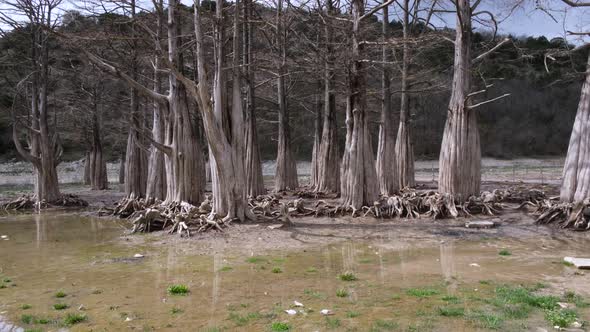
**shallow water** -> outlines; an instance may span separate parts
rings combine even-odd
[[[0,281],[5,287],[0,290],[0,331],[37,328],[44,331],[66,329],[77,331],[165,330],[176,331],[270,331],[273,323],[285,322],[295,331],[469,331],[495,328],[504,331],[534,330],[538,327],[549,328],[542,311],[534,311],[522,319],[505,319],[498,325],[490,325],[474,318],[465,318],[481,311],[494,312],[486,300],[492,298],[497,285],[542,283],[548,286],[543,292],[559,295],[569,289],[585,297],[590,296],[590,277],[560,263],[563,256],[588,256],[589,241],[537,238],[519,241],[491,239],[468,241],[445,239],[436,245],[416,249],[411,238],[406,242],[385,239],[371,242],[346,242],[294,252],[239,252],[218,247],[214,255],[187,254],[182,248],[150,245],[130,245],[122,235],[127,223],[72,214],[51,213],[39,215],[0,216],[0,235],[8,235],[8,240],[0,240]],[[87,321],[68,327],[62,321],[68,312],[87,315]],[[186,296],[168,295],[167,288],[173,284],[186,284],[191,292]],[[448,317],[441,314],[441,308],[463,308],[465,317]],[[358,280],[344,282],[338,276],[351,271]],[[590,319],[587,307],[577,310],[582,319]],[[54,310],[55,303],[66,303],[69,307],[64,310]],[[458,299],[451,305],[442,298],[452,295]],[[321,309],[330,309],[334,314],[327,317],[320,314]],[[302,310],[293,316],[284,313],[286,309]],[[30,324],[22,323],[23,315],[32,315]],[[510,250],[511,256],[497,255],[501,249]],[[303,308],[293,307],[294,300],[303,303]],[[424,296],[416,296],[415,290],[427,292]],[[67,295],[56,299],[58,290]],[[132,258],[137,253],[143,254],[144,258]],[[23,304],[29,304],[32,308],[22,309]]]

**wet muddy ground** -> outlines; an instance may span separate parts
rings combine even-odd
[[[131,236],[123,234],[129,226],[125,221],[97,218],[79,213],[55,211],[36,215],[3,215],[0,219],[0,253],[0,331],[18,330],[53,331],[64,329],[75,331],[287,331],[470,331],[487,330],[510,331],[550,331],[555,324],[582,323],[590,318],[590,275],[562,263],[563,256],[588,256],[588,239],[586,234],[559,231],[534,225],[531,218],[519,212],[504,212],[499,228],[473,231],[464,227],[464,220],[381,220],[370,218],[297,218],[293,228],[273,230],[262,224],[234,225],[222,233],[211,233],[189,239],[158,233]],[[171,294],[169,290],[183,291],[185,285],[188,292],[182,295]],[[324,309],[330,310],[330,315],[322,315]],[[295,310],[294,316],[284,310]],[[558,303],[569,308],[561,310]],[[295,306],[295,300],[304,306]]]

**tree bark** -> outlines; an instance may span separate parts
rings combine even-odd
[[[368,115],[366,111],[366,75],[361,57],[363,53],[363,45],[359,43],[360,24],[364,13],[364,0],[352,0],[352,22],[353,26],[351,36],[352,58],[352,68],[350,68],[349,89],[346,124],[347,128],[347,143],[343,159],[342,186],[342,204],[357,210],[366,205],[372,205],[378,196],[378,185],[375,164],[370,135],[368,128]]]
[[[125,160],[126,160],[125,156],[123,152],[121,152],[119,160],[119,175],[118,180],[119,184],[124,184],[125,182]]]
[[[311,170],[310,175],[310,183],[309,183],[312,188],[316,188],[319,183],[319,151],[321,143],[322,127],[322,111],[321,98],[318,94],[316,97],[316,103],[314,127],[314,134],[313,138],[314,140],[312,150]],[[321,82],[318,82],[318,91],[321,91]]]
[[[390,50],[388,46],[385,42],[389,35],[388,5],[383,7],[382,37],[384,42],[382,49],[383,70],[382,75],[382,105],[377,154],[376,169],[379,186],[381,194],[388,196],[396,193],[399,189],[399,183],[397,177],[395,150],[395,136],[393,126],[393,116],[391,106],[390,71],[389,67],[386,63],[390,61],[389,56]]]
[[[90,151],[88,151],[85,153],[84,164],[84,168],[83,181],[85,185],[89,185],[91,184],[90,165],[91,164],[90,157]]]
[[[283,0],[278,0],[276,18],[276,38],[279,55],[277,86],[278,110],[278,120],[279,124],[278,133],[278,146],[276,162],[275,187],[275,191],[281,191],[289,189],[294,189],[298,187],[298,182],[296,165],[296,161],[292,152],[289,119],[289,112],[287,104],[285,80],[286,73],[286,48],[286,31],[284,25]]]
[[[455,43],[454,68],[451,97],[449,104],[442,142],[439,163],[439,192],[453,195],[456,200],[461,201],[467,199],[469,196],[479,194],[480,186],[481,154],[476,112],[470,108],[469,94],[471,86],[471,12],[469,0],[457,0],[456,4],[457,10],[457,23]]]
[[[324,104],[321,143],[319,150],[318,165],[318,176],[317,185],[315,189],[318,192],[327,192],[336,193],[340,191],[340,161],[336,115],[336,103],[334,91],[335,87],[334,78],[334,66],[333,33],[331,25],[328,23],[324,25],[325,50],[324,77]],[[329,16],[335,16],[332,0],[326,0],[326,10]]]
[[[409,38],[410,28],[409,17],[410,9],[409,0],[404,0],[403,17],[403,50],[401,74],[401,90],[400,119],[395,146],[395,157],[397,176],[400,188],[415,187],[414,158],[413,145],[411,135],[409,91],[408,93],[409,85],[409,65],[411,54],[411,50],[407,42]]]
[[[245,107],[246,123],[245,127],[246,153],[245,159],[247,195],[253,197],[266,193],[262,171],[257,133],[256,120],[255,93],[255,72],[253,68],[254,60],[253,55],[253,29],[250,20],[252,13],[253,0],[244,0],[243,9],[244,16],[243,29],[243,58],[244,74],[246,89],[246,103]]]
[[[563,172],[563,178],[560,195],[561,200],[565,202],[578,202],[590,197],[590,53],[587,64],[585,81],[582,87],[581,95],[565,161]]]
[[[130,127],[127,140],[125,168],[125,183],[124,187],[126,196],[132,199],[144,197],[146,192],[147,176],[147,166],[145,162],[145,158],[144,151],[140,148],[141,140],[138,131],[142,124],[140,120],[139,109],[140,105],[138,93],[135,87],[131,87],[130,92],[130,113],[129,117]],[[137,64],[138,60],[138,48],[136,40],[132,41],[131,65],[131,75],[134,80],[137,80],[138,72]],[[136,5],[135,0],[130,1],[132,19],[136,17]],[[136,37],[135,27],[132,25],[132,38]]]
[[[167,183],[166,182],[165,153],[153,144],[150,148],[150,153],[148,163],[148,168],[146,194],[146,199],[149,201],[157,200],[162,201],[166,198]],[[159,102],[153,101],[152,139],[159,143],[164,144],[165,134],[165,114]],[[154,92],[161,93],[161,75],[159,74],[160,66],[159,55],[154,58]],[[157,40],[159,41],[162,35],[162,23],[163,19],[162,15],[158,13],[157,22]],[[162,8],[162,1],[160,0],[159,6]]]
[[[89,173],[91,189],[94,190],[103,190],[108,189],[108,182],[106,165],[106,161],[103,156],[101,135],[100,130],[100,122],[97,97],[98,99],[96,88],[94,94],[94,107],[92,117],[92,148],[89,154]]]

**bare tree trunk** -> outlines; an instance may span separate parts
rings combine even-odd
[[[566,157],[563,172],[563,178],[560,195],[561,200],[565,202],[575,202],[582,201],[590,196],[590,55],[589,53],[586,71],[586,78],[581,91],[581,95]]]
[[[217,173],[221,190],[216,193],[220,195],[225,195],[224,199],[227,203],[227,213],[224,219],[234,219],[245,220],[247,212],[247,200],[245,184],[245,173],[244,161],[245,153],[243,148],[244,140],[244,122],[240,92],[239,57],[239,22],[240,4],[237,0],[234,21],[234,33],[233,46],[234,50],[233,67],[233,75],[231,123],[231,132],[226,131],[226,128],[213,110],[212,103],[221,101],[212,98],[209,87],[209,82],[205,65],[204,38],[201,28],[201,13],[200,2],[195,0],[194,26],[196,41],[197,68],[199,81],[198,85],[185,77],[179,76],[199,103],[210,150],[217,163]],[[215,43],[223,43],[218,34],[216,34]],[[224,1],[218,0],[217,5],[220,10]],[[215,88],[219,90],[223,87],[218,84]],[[214,96],[220,95],[220,91],[215,91]],[[220,200],[219,195],[213,200]],[[223,18],[220,14],[219,18]]]
[[[167,190],[166,203],[185,201],[194,204],[201,202],[205,180],[202,175],[205,174],[204,168],[203,155],[199,147],[198,139],[190,119],[188,108],[188,102],[185,89],[172,72],[169,76],[169,95],[168,99],[169,111],[169,123],[165,134],[167,151],[165,161]],[[178,48],[179,31],[178,18],[176,14],[177,1],[170,0],[168,10],[168,61],[176,68],[182,68],[182,63]]]
[[[253,33],[251,21],[253,0],[245,0],[243,7],[244,18],[243,27],[243,62],[245,75],[244,75],[246,86],[246,120],[245,132],[246,148],[245,164],[246,172],[246,181],[247,195],[254,197],[266,193],[262,171],[256,125],[255,91],[254,87],[255,81],[255,74],[253,66],[254,62],[253,55]]]
[[[90,158],[90,151],[87,151],[85,155],[84,164],[84,168],[83,181],[85,185],[90,185],[91,183],[90,167],[91,163]]]
[[[122,152],[121,152],[119,160],[119,175],[118,180],[119,184],[124,184],[125,182],[125,159],[126,161],[125,154]]]
[[[361,59],[363,45],[359,43],[360,25],[364,10],[364,0],[352,0],[352,22],[353,26],[351,35],[352,57],[352,68],[350,68],[349,97],[347,112],[347,142],[343,159],[342,186],[342,204],[357,210],[363,206],[373,204],[378,195],[378,185],[374,158],[368,126],[368,115],[366,111],[366,80],[363,63]]]
[[[319,149],[318,174],[318,182],[315,190],[318,192],[330,192],[337,193],[340,189],[340,161],[336,115],[336,103],[334,91],[335,87],[334,78],[334,51],[332,46],[333,40],[333,32],[330,23],[324,24],[325,43],[324,84],[324,105],[321,144]],[[327,14],[335,16],[332,0],[326,0]]]
[[[397,176],[400,188],[415,187],[414,158],[413,145],[411,135],[410,114],[409,95],[408,91],[409,87],[408,77],[409,73],[409,64],[411,53],[410,47],[407,43],[409,36],[409,13],[410,11],[409,0],[404,0],[403,37],[404,41],[401,74],[401,88],[400,121],[398,129],[395,150],[395,157]]]
[[[382,78],[382,101],[381,120],[379,130],[379,136],[377,154],[376,170],[381,194],[386,195],[391,195],[395,193],[399,190],[399,183],[397,178],[397,174],[395,156],[395,135],[393,127],[393,116],[391,106],[390,71],[388,63],[390,50],[388,46],[384,43],[382,50],[383,69]],[[388,5],[383,8],[382,37],[385,43],[389,35]]]
[[[166,197],[167,183],[166,185],[165,153],[153,144],[150,149],[150,153],[148,163],[148,168],[146,194],[147,201],[158,200],[163,201]],[[159,143],[164,144],[165,134],[165,115],[159,102],[153,101],[153,108],[152,139]],[[161,76],[159,73],[160,68],[159,63],[159,58],[157,55],[154,60],[154,92],[161,93]],[[160,40],[162,33],[162,23],[163,19],[161,14],[158,14],[157,21],[157,40]],[[160,0],[159,6],[162,8],[162,1]]]
[[[461,201],[475,194],[479,194],[480,186],[481,154],[476,112],[470,108],[469,96],[471,85],[471,12],[469,0],[457,0],[456,4],[457,10],[457,23],[455,44],[454,71],[451,96],[442,141],[439,164],[439,191],[453,195],[455,199]]]
[[[312,149],[311,171],[310,178],[310,186],[316,188],[319,182],[319,151],[321,143],[322,127],[322,110],[321,97],[318,95],[316,95],[316,103],[314,127],[314,141]],[[318,82],[318,91],[321,91],[321,82]]]
[[[94,106],[92,118],[92,148],[89,155],[89,162],[90,184],[92,190],[101,190],[108,189],[108,182],[106,166],[106,161],[103,157],[102,144],[100,130],[100,123],[97,97],[98,99],[96,88],[94,94]]]
[[[140,103],[137,90],[131,86],[130,99],[130,129],[128,135],[126,151],[125,174],[125,183],[124,187],[126,196],[132,199],[145,196],[147,180],[147,166],[144,162],[145,158],[143,150],[141,148],[141,140],[138,131],[142,126],[139,111]],[[132,64],[131,73],[133,79],[137,81],[138,71],[137,65],[138,59],[138,51],[137,42],[133,41],[131,62]],[[135,0],[130,0],[132,18],[135,18],[136,12],[136,7]],[[132,27],[132,36],[136,37],[135,27]]]
[[[298,187],[298,182],[296,164],[292,151],[289,121],[289,113],[287,104],[285,80],[286,73],[286,33],[283,20],[283,0],[278,0],[276,20],[276,28],[277,44],[280,58],[278,66],[277,91],[278,105],[278,119],[279,123],[278,134],[278,146],[276,162],[275,187],[275,191],[280,191],[290,189],[294,189]]]

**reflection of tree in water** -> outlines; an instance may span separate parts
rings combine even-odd
[[[219,301],[220,292],[221,286],[221,273],[223,266],[223,254],[219,253],[215,253],[213,256],[213,282],[211,287],[212,291],[210,309],[211,307],[210,316],[210,320],[209,325],[214,326],[216,321],[215,317],[216,311],[216,307]]]
[[[457,287],[456,278],[455,264],[454,253],[455,249],[453,243],[445,243],[440,244],[440,254],[441,272],[444,279],[447,283],[447,287],[449,291],[455,291]]]

